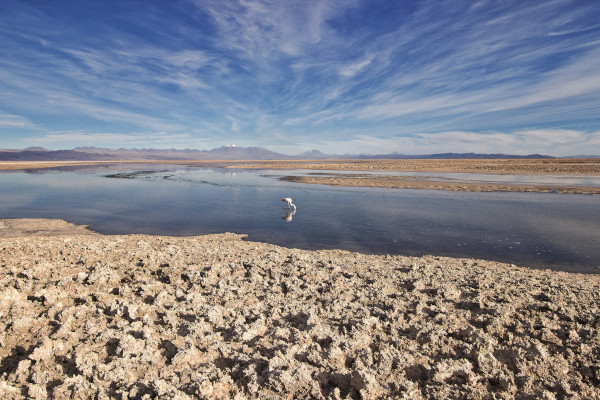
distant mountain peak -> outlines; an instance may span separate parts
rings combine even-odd
[[[318,155],[322,155],[325,154],[320,151],[316,149],[313,149],[302,153],[303,154],[311,154]]]
[[[28,147],[24,149],[22,150],[24,151],[48,151],[48,150],[42,147]]]
[[[331,158],[332,156],[328,154],[326,154],[316,149],[312,149],[304,152],[296,156],[297,158],[312,159],[322,159]]]

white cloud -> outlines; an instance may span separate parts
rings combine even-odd
[[[0,128],[29,128],[37,126],[26,118],[20,116],[14,115],[5,114],[5,115],[0,114]]]
[[[348,65],[341,66],[339,70],[339,74],[347,78],[355,77],[354,76],[369,65],[373,61],[373,56],[369,56],[361,60],[356,62]]]
[[[240,121],[228,115],[227,120],[228,118],[231,122],[231,126],[230,128],[231,132],[238,134],[241,130],[241,126]]]
[[[139,127],[143,127],[158,131],[179,131],[185,127],[177,122],[169,122],[169,119],[160,116],[152,116],[142,112],[138,112],[128,109],[122,109],[113,106],[100,104],[77,96],[53,94],[54,95],[48,95],[47,106],[53,106],[62,111],[66,109],[79,112],[83,114],[97,119],[101,121],[109,121],[130,124]]]
[[[38,139],[40,142],[49,143],[63,142],[67,143],[72,142],[84,142],[88,143],[101,142],[107,143],[116,142],[120,143],[125,142],[137,143],[147,141],[167,141],[171,139],[175,140],[190,139],[190,134],[173,134],[150,132],[135,133],[131,134],[119,133],[109,133],[78,131],[57,131],[49,133]]]
[[[373,85],[360,93],[366,100],[353,112],[347,113],[362,119],[374,120],[391,119],[421,113],[432,113],[438,116],[450,116],[460,113],[475,115],[490,111],[511,110],[557,100],[565,101],[578,96],[600,92],[600,77],[597,66],[600,59],[596,45],[589,41],[580,42],[569,37],[537,44],[541,32],[566,26],[583,13],[580,8],[557,13],[558,3],[546,3],[533,6],[526,5],[510,10],[503,10],[495,20],[481,19],[481,12],[471,13],[468,9],[459,21],[441,18],[435,21],[427,20],[433,13],[424,2],[423,9],[407,22],[398,26],[398,31],[377,37],[366,47],[368,52],[379,61],[407,54],[403,58],[390,63],[389,73],[383,73],[379,67],[368,68]],[[578,48],[578,54],[559,60],[562,66],[552,69],[539,61],[572,51]],[[348,90],[334,92],[331,93],[348,93]],[[354,70],[348,68],[348,75]]]
[[[394,152],[406,154],[459,153],[473,152],[478,153],[500,153],[522,155],[538,153],[548,155],[560,156],[586,154],[600,154],[600,132],[590,132],[571,130],[543,129],[531,129],[512,132],[490,132],[450,131],[435,133],[420,133],[410,136],[379,137],[371,135],[355,135],[351,140],[326,140],[312,146],[308,144],[299,144],[303,147],[317,148],[324,152],[340,154],[344,153],[357,154],[363,153],[372,154],[388,154]]]
[[[258,2],[240,1],[239,6],[224,2],[214,6],[209,9],[221,32],[223,39],[229,47],[245,51],[254,56],[267,56],[273,49],[289,54],[297,54],[301,49],[303,42],[307,40],[307,35],[299,34],[299,28],[295,14],[305,9],[279,2]],[[201,2],[199,6],[203,7],[207,3]],[[318,27],[319,23],[311,25]],[[318,35],[318,30],[312,35]]]
[[[437,152],[466,152],[489,153],[526,154],[536,153],[559,156],[579,154],[587,154],[600,153],[598,137],[599,132],[588,132],[572,130],[550,129],[531,129],[511,132],[492,132],[488,133],[470,132],[459,132],[423,133],[415,135],[420,141],[424,149],[433,149]]]
[[[454,107],[464,104],[469,101],[463,97],[444,95],[439,96],[432,96],[419,99],[395,99],[388,102],[383,102],[378,104],[368,105],[357,111],[355,115],[360,118],[367,119],[378,119],[395,118],[406,115],[416,113],[439,111],[448,108]]]
[[[518,108],[540,103],[565,99],[597,92],[600,97],[600,71],[598,68],[600,61],[600,51],[595,51],[579,59],[564,67],[550,72],[542,76],[540,83],[532,87],[528,87],[526,92],[524,89],[522,92],[489,110],[494,111]]]
[[[315,148],[325,153],[336,154],[387,154],[395,152],[410,154],[415,154],[414,152],[417,148],[414,143],[414,139],[407,137],[391,137],[385,138],[368,135],[357,135],[349,140],[323,140],[315,144],[300,144],[305,148]]]
[[[53,131],[31,140],[31,142],[40,145],[46,145],[53,148],[65,149],[82,146],[96,146],[116,148],[121,147],[176,147],[180,148],[187,147],[201,147],[211,140],[206,137],[199,136],[188,133],[146,132],[125,133],[105,132],[91,132],[83,130],[77,130],[75,131]]]
[[[213,61],[213,57],[207,55],[205,51],[199,50],[186,50],[177,52],[170,53],[166,53],[164,59],[170,64],[174,66],[185,68],[193,69],[198,68],[207,64]]]

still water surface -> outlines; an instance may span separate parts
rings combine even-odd
[[[245,233],[252,240],[305,249],[337,248],[372,253],[417,255],[428,254],[491,259],[529,267],[596,273],[600,264],[600,198],[596,196],[536,193],[480,193],[333,187],[283,182],[277,179],[291,171],[247,170],[177,166],[157,166],[139,165],[120,170],[118,166],[24,172],[0,172],[0,218],[61,218],[77,224],[90,225],[93,230],[107,234],[139,233],[169,235],[191,235],[226,232]],[[294,215],[286,209],[281,197],[292,197],[298,208]],[[315,171],[293,171],[296,175]],[[446,179],[458,179],[448,174]]]

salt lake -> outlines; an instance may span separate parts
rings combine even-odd
[[[600,201],[597,196],[543,193],[484,193],[337,187],[284,182],[278,177],[314,173],[319,171],[292,171],[229,169],[179,165],[115,165],[8,172],[0,172],[0,218],[60,218],[77,224],[88,225],[95,231],[106,234],[125,234],[136,233],[183,236],[225,232],[248,234],[248,239],[304,249],[340,249],[380,254],[433,255],[490,259],[529,267],[592,273],[598,273],[600,264]],[[537,176],[435,173],[435,178],[452,180],[600,185],[600,177]],[[281,197],[291,197],[298,208],[296,212],[286,209]]]

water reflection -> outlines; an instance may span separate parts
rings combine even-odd
[[[291,210],[287,209],[286,210],[286,215],[281,217],[281,219],[286,221],[287,222],[291,222],[293,218],[292,218],[296,213],[296,209]]]

